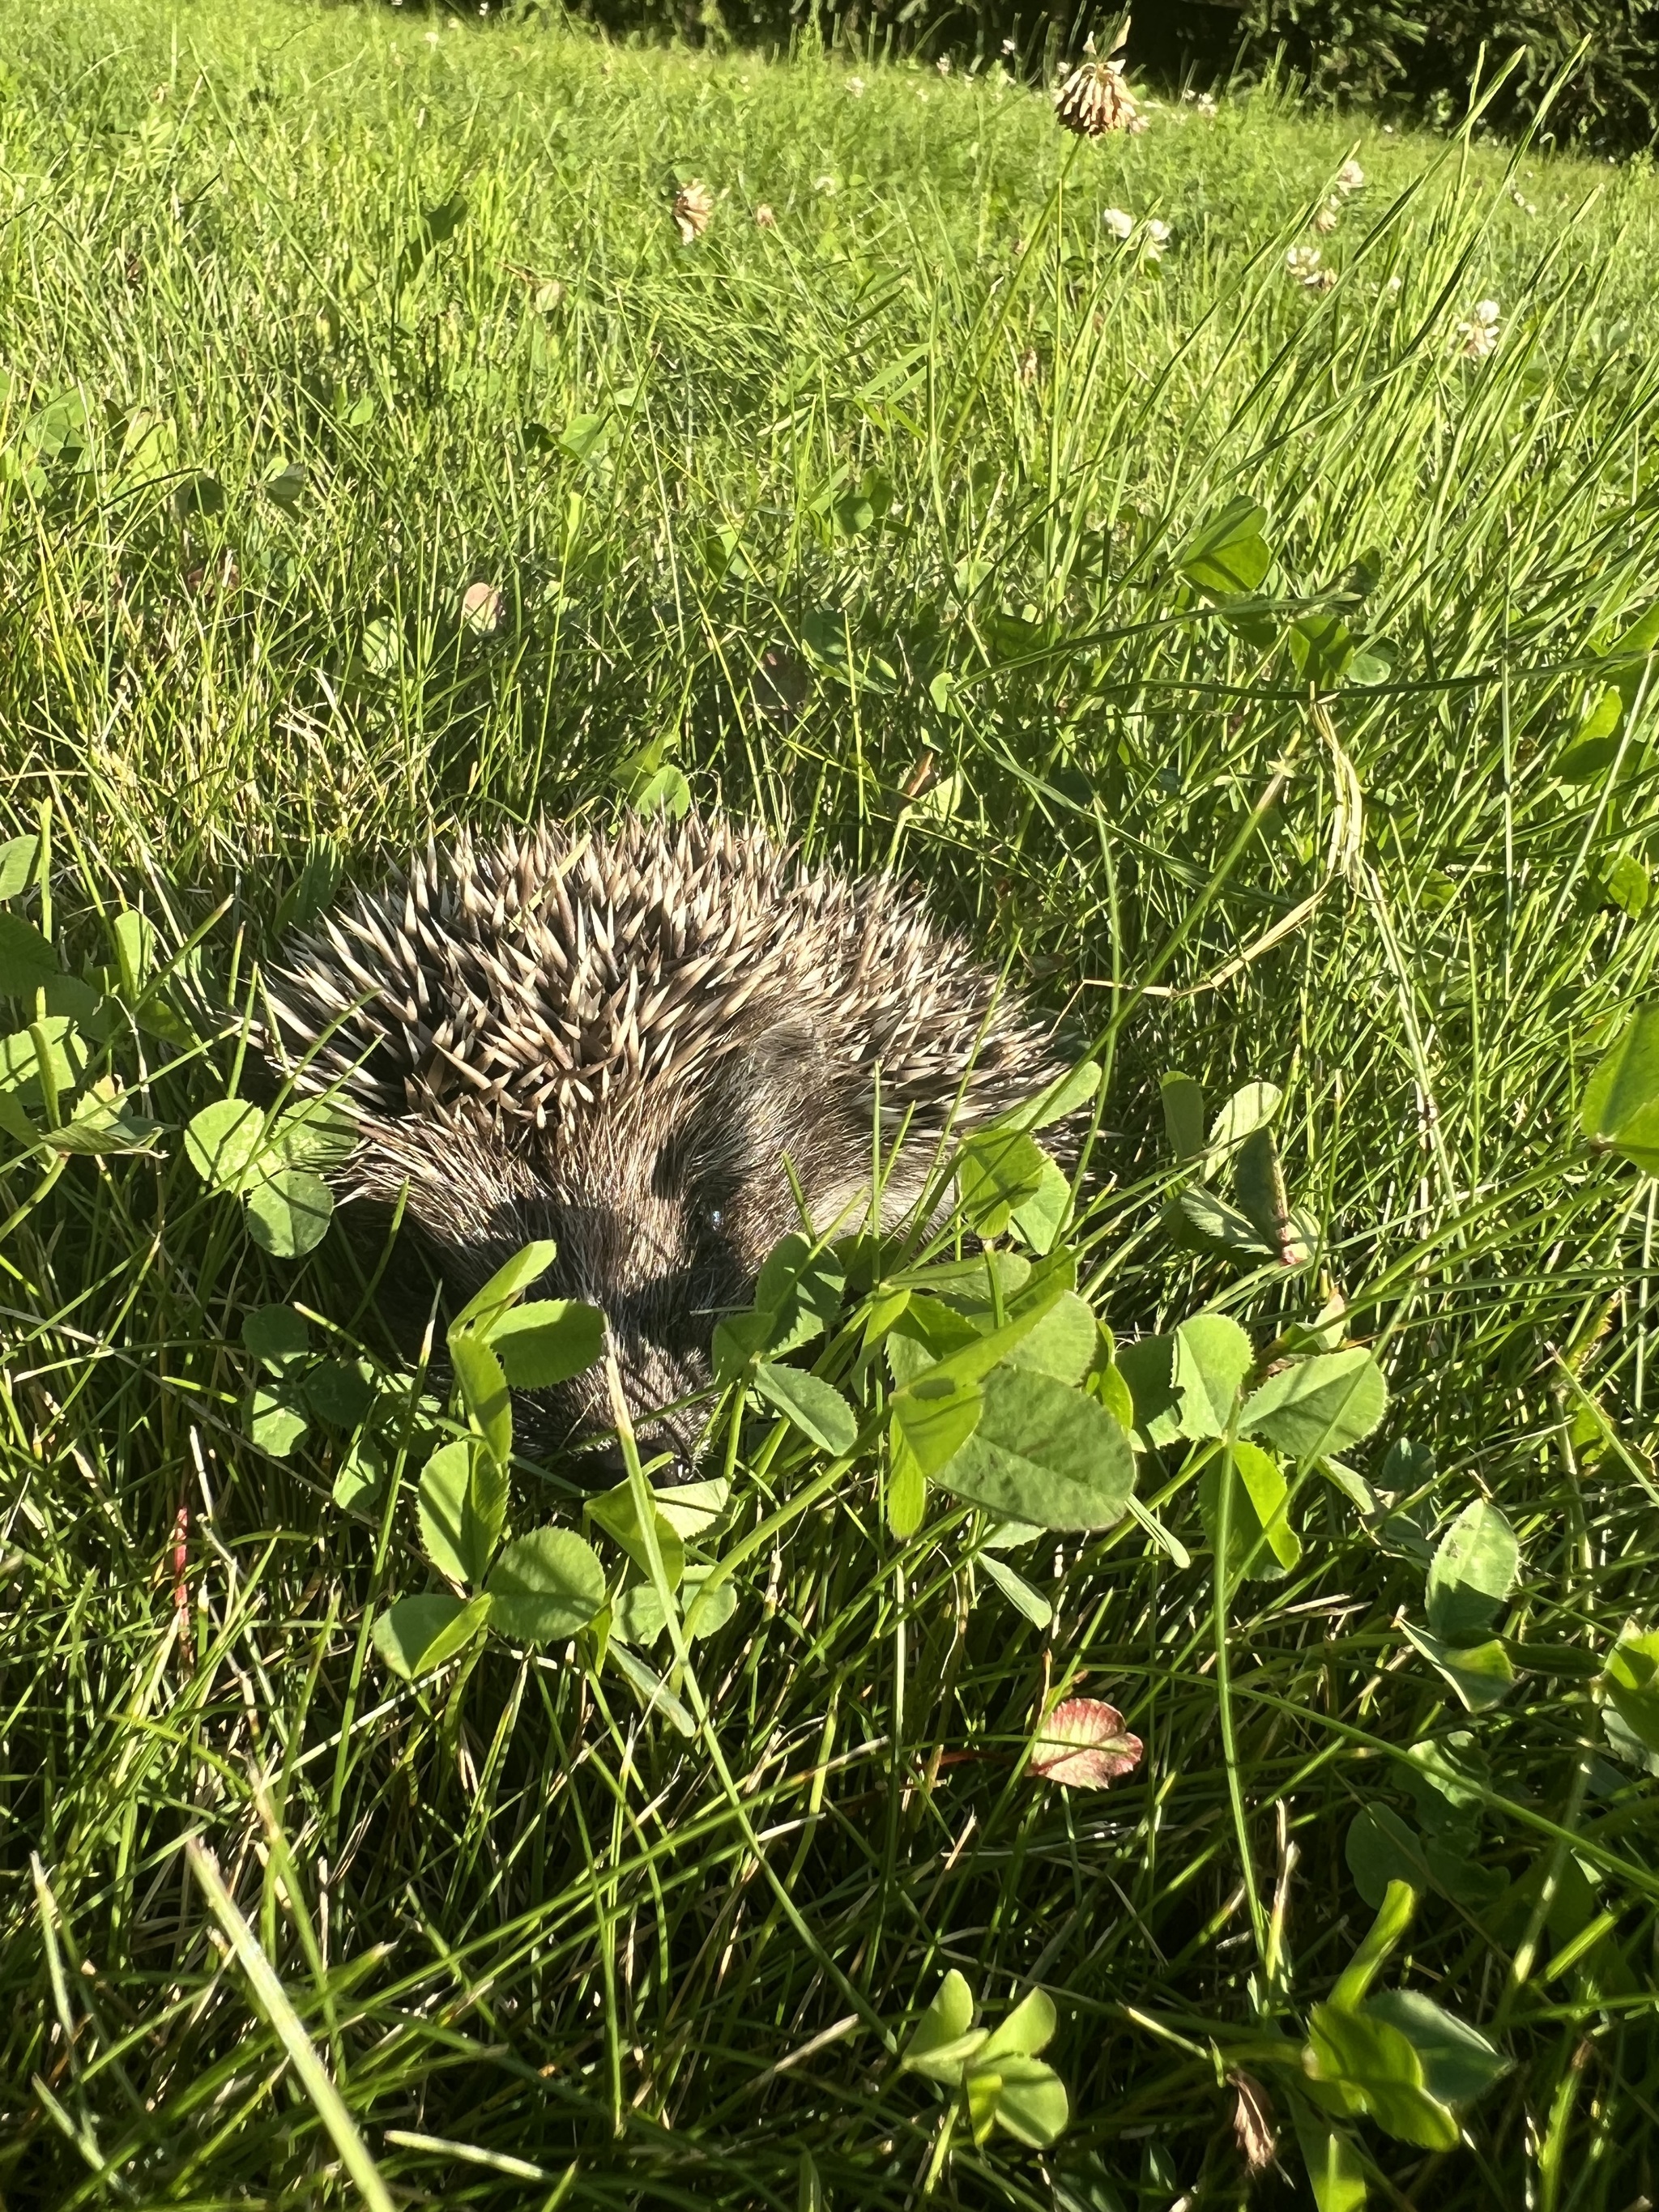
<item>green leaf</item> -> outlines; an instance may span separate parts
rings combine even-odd
[[[1048,1157],[1030,1134],[1004,1128],[984,1131],[967,1140],[957,1169],[963,1212],[978,1235],[994,1237],[1005,1232],[1016,1208],[1036,1198],[1042,1187]]]
[[[1581,1123],[1585,1135],[1594,1143],[1612,1146],[1646,1173],[1659,1174],[1659,1004],[1641,1007],[1589,1078],[1581,1105]]]
[[[1422,2067],[1424,2085],[1430,2096],[1444,2106],[1454,2106],[1474,2100],[1510,2069],[1510,2064],[1487,2039],[1418,1991],[1401,1990],[1380,1994],[1367,2000],[1365,2013],[1399,2030],[1414,2046]]]
[[[1647,869],[1632,854],[1616,854],[1601,872],[1600,882],[1604,901],[1633,919],[1640,919],[1650,902],[1652,885]]]
[[[19,896],[28,887],[40,854],[40,838],[34,836],[21,836],[0,844],[0,901],[6,901]]]
[[[1468,1645],[1482,1640],[1515,1584],[1520,1565],[1520,1545],[1510,1523],[1498,1508],[1476,1498],[1458,1516],[1437,1547],[1427,1577],[1426,1601],[1431,1635],[1453,1644]]]
[[[223,514],[228,503],[223,486],[216,476],[208,471],[197,471],[187,474],[176,486],[173,495],[173,507],[179,523],[185,525],[197,519],[216,517]]]
[[[558,445],[564,453],[580,464],[587,465],[597,462],[603,455],[608,443],[609,433],[606,420],[602,415],[576,415],[568,421],[559,436]]]
[[[1035,1328],[1006,1354],[1006,1364],[1046,1374],[1073,1386],[1080,1383],[1093,1358],[1099,1342],[1098,1326],[1090,1306],[1077,1292],[1066,1291],[1047,1309]]]
[[[468,212],[465,198],[457,193],[444,203],[422,210],[415,229],[404,246],[396,271],[397,289],[401,292],[411,283],[434,248],[452,236]]]
[[[650,1553],[639,1518],[631,1482],[627,1481],[587,1501],[584,1510],[588,1517],[611,1535],[643,1576],[651,1578]],[[664,1575],[671,1589],[678,1588],[684,1572],[684,1540],[653,1501],[654,1534]]]
[[[1046,1991],[1034,1988],[989,2035],[976,2054],[976,2063],[989,2065],[1011,2054],[1031,2057],[1042,2052],[1052,2040],[1058,2024],[1056,2008]]]
[[[1262,1080],[1244,1085],[1224,1104],[1212,1124],[1204,1152],[1201,1172],[1206,1178],[1213,1176],[1232,1158],[1248,1137],[1267,1127],[1283,1099],[1279,1087]]]
[[[365,623],[361,637],[360,652],[363,668],[370,678],[387,678],[398,670],[402,654],[402,637],[397,623],[390,617],[383,615],[374,617]]]
[[[380,1495],[387,1473],[384,1449],[372,1434],[360,1435],[337,1469],[331,1491],[332,1502],[343,1509],[352,1510],[364,1505]]]
[[[84,1053],[72,1022],[66,1015],[50,1014],[28,1028],[0,1038],[0,1092],[19,1092],[32,1103],[41,1096],[38,1088],[41,1072],[41,1047],[44,1042],[46,1071],[55,1095],[72,1089],[85,1067]]]
[[[1247,1214],[1222,1200],[1206,1186],[1198,1183],[1178,1193],[1164,1208],[1161,1218],[1167,1233],[1183,1249],[1224,1256],[1240,1263],[1276,1259],[1280,1255],[1262,1237]]]
[[[260,480],[260,488],[267,496],[290,515],[296,513],[307,489],[307,475],[303,465],[279,459],[272,463]]]
[[[1556,764],[1555,773],[1561,781],[1575,785],[1592,781],[1610,764],[1618,753],[1625,716],[1625,705],[1618,688],[1608,686],[1587,704],[1586,710],[1571,741]]]
[[[493,1320],[544,1275],[557,1257],[557,1246],[550,1237],[544,1237],[521,1247],[465,1304],[448,1326],[453,1329],[473,1329],[486,1339],[493,1334]]]
[[[693,796],[690,781],[681,769],[670,762],[638,782],[628,793],[629,803],[639,814],[647,816],[659,813],[673,820],[682,819],[690,811]]]
[[[155,931],[146,916],[132,909],[122,909],[113,918],[109,926],[110,936],[115,951],[122,994],[131,1004],[137,1004],[142,997],[154,957]]]
[[[341,1429],[354,1430],[369,1412],[375,1397],[374,1371],[368,1363],[331,1357],[317,1360],[303,1375],[303,1392],[308,1407],[318,1418]]]
[[[1114,1364],[1132,1398],[1135,1429],[1151,1446],[1158,1447],[1174,1443],[1180,1436],[1180,1397],[1174,1382],[1175,1339],[1171,1334],[1145,1337],[1115,1347]]]
[[[240,1329],[241,1340],[253,1357],[275,1373],[310,1352],[310,1333],[307,1321],[290,1305],[272,1304],[262,1306],[245,1316]]]
[[[58,958],[52,946],[33,926],[18,915],[0,913],[0,995],[27,999],[59,972]]]
[[[1042,1373],[1001,1366],[987,1376],[981,1387],[982,1408],[972,1431],[942,1466],[927,1468],[941,1486],[997,1515],[1049,1529],[1086,1529],[1109,1527],[1122,1516],[1134,1484],[1133,1457],[1127,1433],[1098,1401]]]
[[[431,1672],[465,1647],[483,1629],[490,1616],[492,1600],[483,1594],[465,1601],[449,1595],[415,1595],[398,1600],[376,1619],[371,1638],[383,1662],[398,1675],[410,1680]]]
[[[48,1133],[46,1140],[54,1150],[83,1155],[108,1155],[148,1148],[162,1125],[132,1112],[125,1096],[114,1088],[112,1079],[104,1079],[76,1097],[67,1120]]]
[[[193,1116],[185,1130],[186,1156],[200,1177],[211,1188],[239,1192],[249,1174],[266,1153],[266,1128],[264,1115],[248,1101],[226,1097],[210,1103]]]
[[[1224,1436],[1236,1408],[1239,1393],[1255,1362],[1249,1338],[1237,1322],[1220,1314],[1200,1314],[1180,1324],[1175,1332],[1171,1383],[1180,1400],[1179,1433],[1194,1442]]]
[[[885,1499],[887,1525],[892,1535],[900,1541],[908,1540],[921,1527],[927,1510],[927,1480],[921,1468],[907,1442],[901,1425],[896,1419],[890,1435],[890,1466]]]
[[[1161,1078],[1160,1088],[1167,1136],[1176,1160],[1184,1166],[1200,1160],[1205,1149],[1204,1091],[1194,1079],[1174,1071]]]
[[[1103,1071],[1098,1062],[1086,1060],[1058,1078],[1034,1098],[1002,1116],[1000,1126],[1010,1130],[1032,1133],[1074,1115],[1093,1101],[1099,1090]]]
[[[1349,1825],[1345,1844],[1345,1858],[1362,1899],[1375,1911],[1382,1907],[1390,1881],[1402,1881],[1419,1892],[1431,1887],[1429,1868],[1421,1838],[1397,1813],[1380,1802],[1364,1807]]]
[[[1515,1668],[1503,1643],[1496,1638],[1472,1646],[1456,1646],[1413,1626],[1408,1620],[1400,1624],[1409,1642],[1447,1678],[1468,1711],[1480,1711],[1500,1702],[1515,1680]]]
[[[964,2059],[987,2039],[987,2032],[972,2029],[975,2008],[971,1989],[959,1971],[951,1969],[917,2025],[900,2061],[902,2069],[919,2072],[950,2085],[960,2081]]]
[[[1358,2008],[1379,1971],[1407,1933],[1417,1904],[1417,1893],[1411,1885],[1394,1879],[1389,1882],[1374,1922],[1333,1989],[1329,2002],[1335,2010],[1352,2012]]]
[[[1047,1629],[1053,1620],[1053,1608],[1048,1601],[1003,1561],[988,1551],[981,1555],[978,1564],[988,1577],[1025,1618],[1040,1630]]]
[[[1253,1581],[1280,1580],[1300,1562],[1301,1540],[1287,1520],[1288,1486],[1281,1470],[1269,1455],[1242,1439],[1232,1447],[1233,1487],[1229,1504],[1228,1579],[1243,1571]],[[1211,1545],[1218,1553],[1222,1462],[1218,1458],[1205,1469],[1198,1487],[1200,1514]]]
[[[1053,1159],[1045,1159],[1042,1177],[1036,1192],[1012,1208],[1012,1225],[1032,1251],[1042,1255],[1050,1254],[1070,1212],[1072,1195],[1070,1179]]]
[[[1423,2065],[1412,2042],[1398,2027],[1369,2012],[1346,2011],[1332,2004],[1317,2004],[1312,2008],[1304,2065],[1311,2078],[1339,2090],[1349,2111],[1370,2114],[1388,2134],[1429,2150],[1455,2149],[1461,2136],[1453,2114],[1425,2090]]]
[[[1234,1185],[1239,1206],[1271,1252],[1285,1266],[1303,1265],[1310,1256],[1306,1241],[1297,1232],[1298,1225],[1290,1206],[1283,1172],[1272,1129],[1265,1126],[1250,1133],[1237,1149]]]
[[[852,1451],[859,1427],[855,1415],[843,1395],[825,1380],[805,1370],[762,1361],[757,1367],[754,1378],[756,1389],[831,1457],[841,1457]]]
[[[1639,1632],[1633,1622],[1626,1625],[1607,1662],[1604,1678],[1607,1698],[1629,1729],[1650,1752],[1659,1753],[1659,1631]]]
[[[716,1570],[711,1563],[687,1566],[683,1581],[684,1605],[690,1641],[699,1642],[725,1625],[735,1613],[738,1595],[735,1583],[729,1577],[719,1583],[706,1600],[692,1610],[703,1584]],[[629,1644],[649,1648],[667,1625],[657,1590],[647,1582],[638,1582],[623,1591],[614,1603],[611,1632]]]
[[[1347,679],[1352,684],[1368,687],[1386,684],[1393,675],[1398,655],[1397,647],[1387,638],[1376,637],[1356,641],[1356,649],[1347,668]]]
[[[604,1355],[605,1317],[600,1309],[577,1300],[544,1300],[510,1308],[481,1330],[501,1364],[507,1382],[514,1389],[539,1389],[555,1386],[590,1368]]]
[[[247,1401],[247,1431],[253,1442],[273,1458],[286,1459],[306,1433],[308,1425],[307,1414],[291,1386],[281,1380],[270,1385],[257,1385]]]
[[[258,1184],[247,1195],[249,1229],[256,1244],[276,1257],[299,1258],[314,1248],[326,1233],[335,1206],[331,1191],[321,1178],[306,1169],[286,1168]]]
[[[988,1309],[951,1304],[915,1292],[905,1293],[907,1304],[886,1336],[887,1361],[896,1383],[905,1386],[958,1350],[975,1343],[986,1333],[982,1317]]]
[[[748,1378],[753,1364],[766,1347],[766,1340],[772,1325],[772,1316],[750,1310],[738,1311],[717,1323],[713,1332],[711,1349],[715,1381],[723,1388]]]
[[[1006,1303],[1030,1285],[1036,1271],[1024,1255],[1004,1249],[984,1252],[963,1260],[933,1261],[921,1267],[903,1270],[885,1279],[890,1291],[907,1290],[932,1295],[948,1303],[976,1309],[991,1304],[990,1281],[994,1277],[998,1295]],[[1063,1287],[1074,1287],[1075,1273]]]
[[[811,1240],[800,1232],[793,1232],[780,1241],[763,1262],[756,1286],[754,1310],[769,1319],[759,1348],[774,1359],[813,1340],[833,1324],[845,1291],[845,1269],[830,1250],[815,1248]]]
[[[1267,516],[1265,508],[1247,497],[1238,495],[1192,535],[1176,556],[1175,566],[1190,581],[1215,598],[1227,599],[1248,596],[1256,592],[1271,564],[1272,556],[1261,532]]]
[[[319,1170],[342,1165],[350,1158],[359,1137],[353,1115],[337,1099],[325,1095],[279,1114],[269,1132],[270,1148],[279,1161],[296,1169]]]
[[[497,1465],[505,1468],[512,1456],[513,1412],[507,1381],[501,1363],[489,1346],[479,1338],[452,1330],[448,1345],[456,1380],[470,1419]]]
[[[895,1440],[902,1443],[918,1478],[936,1474],[972,1437],[983,1411],[983,1395],[976,1384],[941,1374],[936,1364],[895,1394],[890,1403]],[[915,1497],[915,1481],[908,1481],[903,1494],[907,1503],[916,1506],[911,1529],[920,1522],[921,1499]],[[890,1498],[890,1521],[899,1534],[897,1523],[892,1522],[894,1505]]]
[[[1364,2212],[1367,2197],[1364,2166],[1357,2149],[1346,2135],[1298,2103],[1292,2106],[1294,2123],[1317,2212]]]
[[[646,1716],[659,1712],[681,1737],[690,1739],[696,1735],[696,1724],[691,1714],[660,1679],[640,1661],[620,1639],[611,1638],[605,1646],[605,1657],[629,1684],[640,1699]]]
[[[727,1504],[731,1489],[730,1480],[724,1475],[702,1480],[677,1484],[669,1489],[653,1492],[659,1514],[684,1541],[694,1541],[708,1536],[720,1521]]]
[[[1369,1351],[1358,1347],[1298,1361],[1270,1378],[1246,1402],[1239,1425],[1245,1435],[1260,1431],[1292,1459],[1310,1459],[1336,1455],[1374,1431],[1386,1411],[1388,1393],[1382,1373]]]
[[[434,1565],[450,1580],[474,1586],[482,1582],[503,1528],[507,1488],[502,1471],[484,1451],[468,1441],[456,1440],[441,1446],[430,1455],[421,1475],[418,1495],[418,1516],[423,1547]]]
[[[1302,683],[1324,691],[1339,685],[1353,659],[1355,646],[1352,633],[1339,616],[1328,610],[1315,610],[1299,616],[1290,626],[1286,640],[1296,673]]]
[[[1056,2072],[1043,2061],[1013,2052],[999,2059],[994,2068],[981,2069],[977,2057],[969,2066],[965,2082],[971,2113],[975,2113],[976,2135],[984,2128],[988,2116],[1022,2143],[1035,2148],[1047,2148],[1063,2132],[1070,2119],[1068,2095]],[[988,2100],[984,2094],[994,2083]]]
[[[1413,1796],[1423,1826],[1438,1831],[1463,1825],[1480,1813],[1490,1772],[1489,1764],[1474,1733],[1462,1729],[1413,1744],[1408,1752],[1403,1777]]]
[[[538,1644],[565,1639],[589,1625],[605,1601],[605,1570],[592,1546],[573,1530],[550,1526],[534,1529],[504,1548],[488,1579],[494,1622],[503,1635]]]

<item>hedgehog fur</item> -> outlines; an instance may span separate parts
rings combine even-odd
[[[796,1188],[818,1233],[866,1225],[878,1100],[884,1152],[905,1133],[882,1198],[884,1226],[913,1210],[946,1134],[970,1132],[1032,1094],[1056,1074],[1048,1028],[896,881],[809,867],[758,829],[691,817],[675,825],[632,819],[611,836],[546,822],[486,843],[463,834],[380,890],[361,892],[295,946],[268,984],[274,1054],[301,1091],[336,1090],[356,1114],[360,1139],[350,1174],[358,1194],[405,1206],[462,1296],[532,1237],[556,1242],[553,1287],[606,1312],[629,1401],[645,1420],[708,1386],[709,1337],[720,1312],[746,1304],[767,1251],[803,1222]],[[603,1380],[591,1376],[568,1388],[553,1413],[567,1433],[610,1426]],[[684,1450],[696,1425],[670,1417],[664,1433]]]

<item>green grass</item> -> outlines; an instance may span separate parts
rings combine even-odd
[[[176,1047],[121,1018],[108,1053],[162,1128],[154,1158],[1,1164],[0,2193],[8,2205],[314,2205],[360,2201],[325,2118],[330,2075],[392,2201],[507,2205],[574,2205],[893,2206],[1167,2207],[1242,2200],[1225,2068],[1245,2053],[1273,2096],[1302,2204],[1292,2073],[1273,2067],[1370,1925],[1344,1850],[1361,1808],[1423,1822],[1407,1751],[1468,1729],[1483,1793],[1448,1845],[1499,1893],[1431,1884],[1390,1973],[1485,2028],[1515,2064],[1438,2154],[1359,2124],[1374,2204],[1620,2211],[1655,2194],[1659,1810],[1645,1770],[1612,1755],[1593,1675],[1623,1623],[1653,1603],[1653,1185],[1587,1152],[1575,1120],[1583,1078],[1655,962],[1641,900],[1659,845],[1644,697],[1616,760],[1584,782],[1555,775],[1607,644],[1650,604],[1659,573],[1659,195],[1648,174],[1347,127],[1259,99],[1077,148],[1030,93],[905,70],[625,52],[532,22],[469,26],[261,1],[43,0],[0,26],[0,817],[11,835],[52,814],[52,933],[77,971],[112,962],[106,916],[141,908],[209,1042]],[[1106,1123],[1079,1235],[1091,1295],[1121,1337],[1220,1301],[1263,1346],[1339,1285],[1395,1395],[1355,1467],[1428,1530],[1480,1496],[1503,1507],[1524,1557],[1504,1632],[1567,1652],[1471,1717],[1397,1625],[1423,1616],[1422,1540],[1310,1475],[1297,1493],[1300,1565],[1216,1600],[1202,1520],[1178,1459],[1142,1480],[1187,1565],[1134,1522],[1019,1556],[1056,1615],[1042,1636],[975,1565],[960,1512],[895,1542],[863,1477],[761,1543],[696,1670],[710,1727],[680,1736],[617,1674],[501,1650],[417,1692],[365,1653],[368,1613],[424,1577],[408,1505],[365,1518],[331,1503],[337,1443],[270,1459],[246,1438],[242,1316],[276,1297],[373,1334],[340,1237],[298,1264],[265,1260],[184,1160],[180,1125],[234,1076],[241,1047],[216,1023],[334,860],[362,872],[453,823],[617,806],[666,763],[694,792],[857,867],[893,860],[1109,1058]],[[1218,1097],[1268,1078],[1291,1192],[1328,1232],[1314,1270],[1238,1272],[1173,1247],[1158,1077],[1181,1067]],[[997,2015],[1035,1980],[1055,1996],[1073,2124],[1052,2153],[938,2139],[941,2102],[889,2049],[956,1964]],[[1066,1684],[1114,1701],[1147,1746],[1140,1769],[1099,1797],[1035,1787],[1019,1765],[1043,1697]],[[1262,642],[1212,613],[1175,567],[1190,531],[1241,493],[1267,510]],[[1282,635],[1366,560],[1375,578],[1345,618],[1395,649],[1391,678],[1311,702]],[[199,1835],[287,1990],[275,2018],[185,1861]],[[1322,246],[1335,289],[1303,289],[1285,265],[1350,150],[1368,178]],[[739,1475],[738,1537],[811,1472],[780,1459]],[[706,235],[682,248],[668,202],[694,176],[720,196]],[[1111,206],[1172,227],[1161,262],[1102,226]],[[1455,333],[1485,297],[1503,310],[1498,351],[1465,359]],[[493,631],[459,618],[477,581],[504,594]],[[422,216],[465,210],[422,258]]]

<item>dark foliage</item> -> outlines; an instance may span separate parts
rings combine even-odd
[[[1497,128],[1522,131],[1535,119],[1545,95],[1586,40],[1589,46],[1552,105],[1544,127],[1559,141],[1626,152],[1650,145],[1659,130],[1659,5],[1646,0],[1143,0],[1135,9],[1129,57],[1136,73],[1166,81],[1257,80],[1273,69],[1294,72],[1316,94],[1450,121],[1464,112],[1474,82],[1487,85],[1519,53],[1487,115]],[[994,58],[1012,48],[1023,71],[1036,74],[1111,27],[1119,10],[1058,0],[1036,11],[1012,0],[577,0],[576,10],[615,32],[663,31],[698,40],[713,37],[784,44],[805,33],[882,49]]]

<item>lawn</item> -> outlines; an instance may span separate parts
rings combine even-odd
[[[1080,143],[1001,70],[615,48],[538,14],[484,21],[279,0],[42,0],[0,22],[0,2197],[7,2205],[1012,2206],[1102,2212],[1263,2203],[1626,2212],[1658,2191],[1659,1703],[1646,1688],[1659,1493],[1650,1331],[1656,1185],[1582,1133],[1585,1085],[1650,987],[1659,850],[1647,611],[1659,603],[1659,192],[1650,172],[1303,112],[1278,91],[1151,105],[1145,132]],[[435,833],[687,802],[768,823],[815,859],[897,869],[1053,1012],[1103,1075],[1088,1165],[1060,1245],[1101,1323],[1090,1389],[1139,1426],[1136,1509],[1094,1530],[1023,1539],[938,1483],[907,1525],[869,1279],[792,1356],[854,1402],[860,1445],[841,1459],[737,1382],[716,1423],[730,1500],[691,1537],[735,1601],[704,1638],[485,1638],[410,1682],[373,1633],[392,1597],[435,1589],[413,1496],[443,1411],[379,1330],[376,1278],[337,1224],[313,1246],[215,1184],[185,1127],[252,1080],[258,973],[289,930]],[[1169,1333],[1201,1311],[1267,1388],[1334,1358],[1377,1393],[1364,1419],[1246,1451],[1236,1372],[1208,1428],[1170,1395]],[[1142,1749],[1104,1790],[1042,1779],[1029,1752],[1060,1696],[1109,1702]],[[912,2035],[953,1971],[994,2026],[1042,1990],[1011,2059],[914,2066]],[[519,1456],[513,1522],[583,1519],[570,1471]],[[1204,1166],[1207,1126],[1232,1098],[1244,1152]]]

